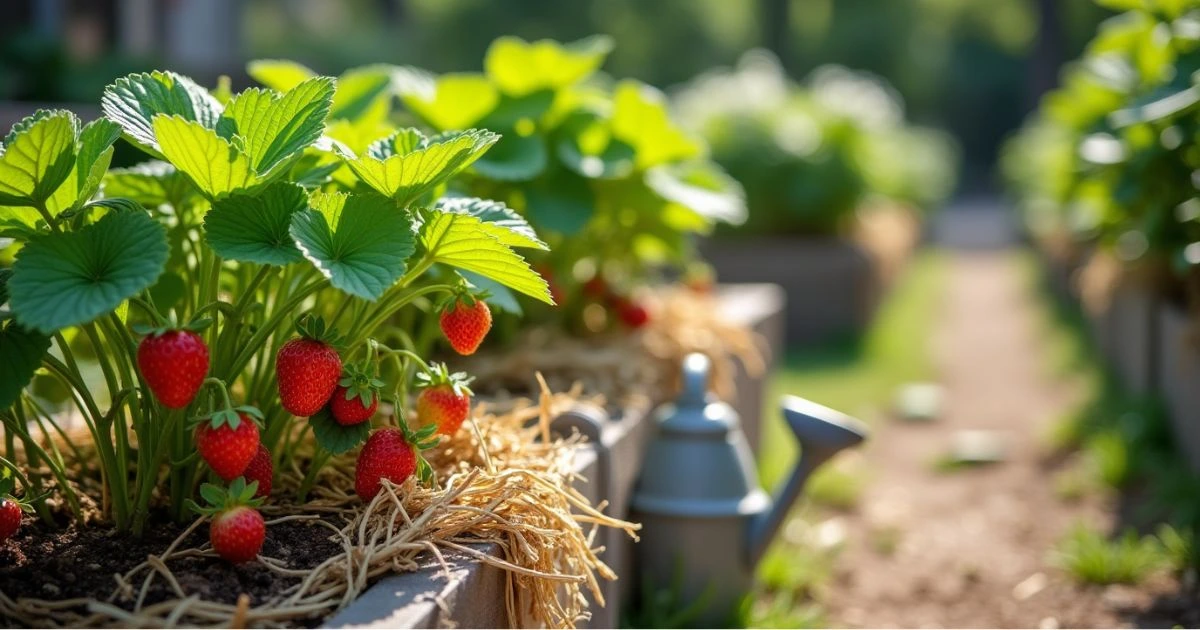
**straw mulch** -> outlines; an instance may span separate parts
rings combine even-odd
[[[584,590],[603,603],[597,580],[617,577],[598,557],[593,541],[599,527],[620,528],[636,539],[637,525],[611,518],[573,489],[572,458],[579,436],[555,437],[549,433],[549,420],[576,404],[580,396],[579,389],[554,396],[544,389],[539,401],[514,401],[501,410],[477,406],[470,426],[426,454],[439,477],[438,487],[425,487],[410,479],[397,487],[385,482],[383,491],[367,505],[343,489],[353,487],[354,454],[338,457],[325,468],[308,504],[274,504],[262,508],[269,525],[302,518],[324,528],[342,550],[311,570],[296,570],[283,560],[260,556],[261,566],[292,584],[271,600],[250,605],[247,597],[235,604],[207,601],[186,592],[172,572],[172,562],[184,557],[215,555],[207,543],[195,549],[180,545],[206,519],[198,519],[168,547],[125,574],[114,576],[114,589],[106,598],[66,600],[12,599],[0,592],[0,616],[32,626],[215,627],[280,627],[330,615],[349,604],[382,575],[418,569],[418,556],[428,551],[441,562],[443,550],[463,552],[505,570],[509,582],[507,608],[512,626],[529,624],[569,628],[588,616]],[[303,477],[300,461],[277,475],[277,484],[284,494],[298,487]],[[176,597],[146,605],[146,594],[155,581],[165,581]],[[498,557],[486,555],[467,545],[493,542],[501,551]]]

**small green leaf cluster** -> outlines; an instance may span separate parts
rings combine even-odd
[[[905,123],[901,99],[882,79],[836,66],[818,67],[802,85],[790,80],[773,54],[758,50],[746,53],[735,68],[708,72],[696,78],[675,96],[683,121],[700,132],[712,148],[712,157],[744,185],[751,213],[744,229],[750,233],[831,235],[845,229],[854,212],[868,199],[881,197],[919,210],[936,208],[953,190],[956,180],[957,146],[944,132]]]
[[[495,147],[449,185],[463,195],[498,199],[526,219],[552,247],[537,260],[570,302],[581,267],[604,271],[624,285],[642,284],[656,265],[688,263],[694,256],[693,235],[708,233],[716,223],[741,223],[746,217],[741,187],[709,159],[703,141],[677,124],[661,91],[635,80],[613,80],[598,73],[613,45],[608,37],[596,36],[569,43],[503,37],[492,42],[483,60],[483,72],[457,72],[435,76],[408,69],[395,83],[404,108],[425,126],[444,133],[481,125],[502,134]]]
[[[276,352],[290,336],[297,313],[312,314],[300,327],[320,338],[328,335],[305,327],[326,321],[343,333],[337,343],[347,356],[368,349],[377,337],[411,351],[414,336],[387,325],[407,305],[429,309],[439,295],[457,295],[469,283],[552,304],[548,286],[519,253],[548,249],[527,220],[498,200],[446,195],[449,184],[481,160],[503,136],[483,129],[438,130],[429,134],[391,122],[395,68],[371,67],[352,70],[337,78],[316,75],[293,65],[266,62],[251,67],[270,87],[211,91],[173,71],[135,74],[114,80],[101,99],[104,118],[85,125],[70,111],[40,111],[16,124],[0,144],[0,244],[16,253],[11,268],[0,270],[0,413],[6,432],[23,442],[29,470],[49,465],[63,495],[79,517],[77,490],[69,475],[96,467],[73,465],[63,453],[43,448],[29,433],[31,422],[47,431],[73,406],[90,429],[108,501],[98,501],[119,528],[139,531],[168,461],[171,510],[180,517],[203,476],[187,435],[187,418],[205,417],[215,425],[240,423],[232,398],[262,410],[262,444],[280,459],[279,444],[294,450],[293,419],[279,404],[274,378]],[[139,335],[183,328],[195,331],[209,351],[207,387],[178,414],[162,407],[151,393],[139,366]],[[323,443],[356,445],[371,427],[369,421],[349,430],[315,416],[311,426]],[[108,169],[114,144],[122,138],[150,158],[133,168]],[[388,375],[401,402],[412,377],[402,370]],[[39,475],[30,491],[38,492],[50,479]]]
[[[1126,262],[1148,261],[1181,275],[1191,273],[1200,262],[1200,210],[1195,173],[1200,166],[1200,82],[1200,3],[1195,0],[1104,0],[1098,4],[1123,12],[1103,22],[1082,56],[1065,70],[1060,87],[1044,96],[1037,111],[1005,146],[1001,166],[1030,228],[1039,239],[1082,244],[1100,243]]]

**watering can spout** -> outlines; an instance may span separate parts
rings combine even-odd
[[[776,492],[771,509],[755,517],[748,531],[748,557],[751,567],[756,566],[782,524],[794,502],[799,496],[807,480],[816,469],[840,451],[859,444],[867,438],[867,430],[862,423],[840,412],[796,396],[785,396],[782,401],[783,413],[787,424],[794,434],[799,445],[800,455],[790,476]]]

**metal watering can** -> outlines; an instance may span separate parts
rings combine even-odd
[[[687,356],[683,368],[684,391],[675,403],[662,406],[654,413],[659,434],[650,442],[632,502],[631,519],[642,524],[639,544],[635,545],[638,579],[642,581],[641,592],[671,590],[672,598],[690,611],[682,622],[703,627],[717,627],[734,623],[737,610],[752,587],[754,570],[812,472],[842,450],[860,443],[867,437],[866,428],[858,421],[831,409],[794,396],[783,397],[783,415],[800,444],[800,455],[787,481],[773,499],[761,488],[752,455],[735,410],[707,391],[710,362],[702,353]]]

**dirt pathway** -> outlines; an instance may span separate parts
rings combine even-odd
[[[1071,409],[1081,395],[1075,386],[1050,376],[1040,337],[1036,299],[1011,250],[955,252],[940,307],[932,350],[945,395],[941,420],[920,425],[893,421],[879,424],[865,455],[870,477],[858,511],[846,518],[848,540],[837,562],[838,572],[824,597],[832,624],[855,627],[1112,627],[1132,624],[1131,611],[1147,607],[1156,594],[1171,585],[1131,587],[1079,587],[1051,562],[1050,550],[1072,524],[1082,521],[1103,529],[1111,526],[1111,507],[1094,498],[1070,505],[1055,496],[1052,472],[1046,469],[1043,436],[1049,424]],[[998,430],[1007,446],[1007,461],[984,467],[939,472],[935,463],[949,448],[956,430]]]

